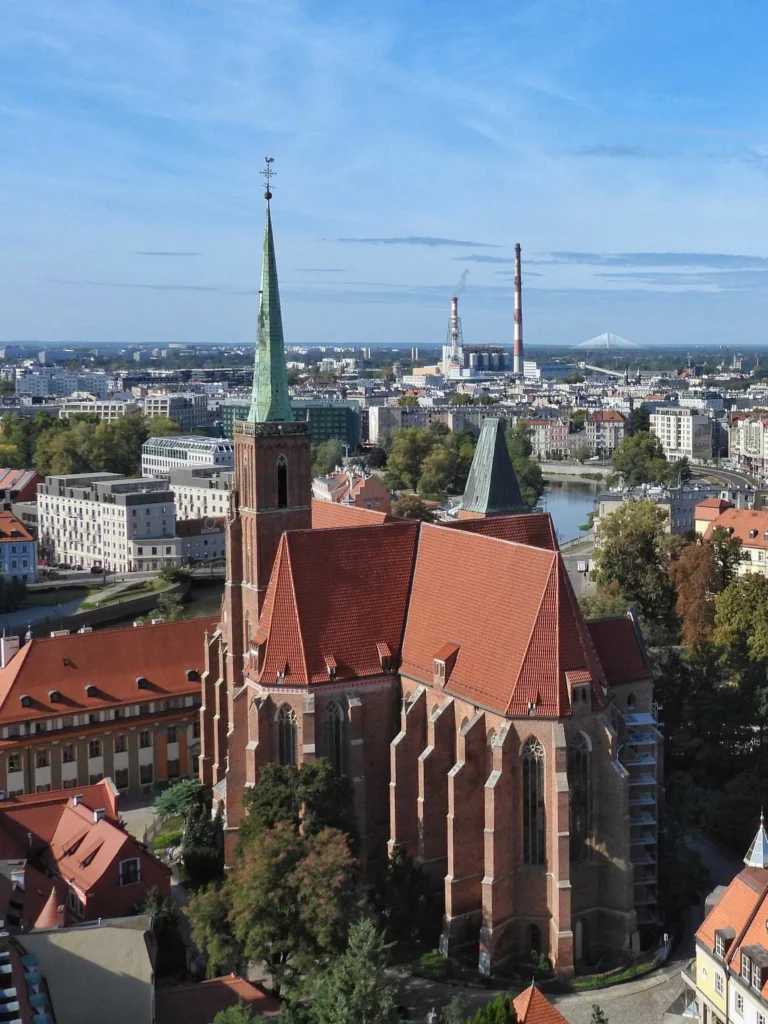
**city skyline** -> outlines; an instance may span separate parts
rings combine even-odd
[[[449,295],[460,286],[466,340],[511,343],[513,244],[522,242],[526,345],[571,345],[608,329],[643,344],[760,344],[765,310],[768,260],[758,235],[766,209],[763,87],[757,48],[768,13],[745,5],[580,2],[479,3],[470,8],[450,0],[437,5],[369,4],[363,12],[340,2],[268,5],[259,0],[165,5],[31,0],[0,11],[0,104],[7,141],[0,177],[3,339],[250,343],[255,334],[262,187],[258,172],[267,153],[276,157],[274,212],[287,344],[439,344],[445,336]]]

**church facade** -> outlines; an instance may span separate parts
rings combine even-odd
[[[220,622],[205,638],[200,777],[225,804],[227,846],[231,855],[243,812],[243,794],[270,760],[298,765],[323,756],[351,780],[364,857],[373,862],[388,848],[405,847],[444,894],[443,951],[474,951],[484,971],[532,949],[548,955],[559,974],[571,974],[575,964],[636,946],[639,926],[654,920],[658,735],[655,724],[652,679],[636,624],[630,617],[584,623],[547,514],[519,512],[523,506],[498,419],[486,421],[473,464],[462,518],[452,525],[425,524],[311,498],[310,443],[305,424],[291,421],[270,212],[267,208],[253,400],[248,420],[235,425],[235,481],[227,527],[227,578]]]

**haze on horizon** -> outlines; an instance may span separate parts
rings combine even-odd
[[[449,297],[463,277],[462,314],[466,341],[511,341],[513,253],[514,241],[523,243],[525,336],[528,344],[573,344],[608,330],[639,343],[756,345],[766,342],[768,171],[763,50],[768,8],[738,0],[725,4],[707,0],[516,0],[385,2],[222,0],[9,0],[0,7],[0,112],[4,137],[0,174],[0,339],[249,342],[254,335],[263,217],[261,170],[266,153],[275,157],[273,213],[287,343],[440,343],[445,333]]]

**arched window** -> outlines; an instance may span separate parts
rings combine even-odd
[[[540,928],[534,924],[530,924],[527,930],[527,944],[529,952],[542,953],[542,938]]]
[[[281,454],[278,458],[277,463],[277,504],[278,508],[286,508],[288,505],[288,466],[286,456]]]
[[[246,454],[244,452],[241,462],[241,473],[242,477],[240,489],[240,503],[248,507],[249,503],[248,496],[248,459]]]
[[[634,693],[629,693],[627,700],[627,705],[628,709],[634,709],[636,706],[636,699]]]
[[[281,765],[296,765],[298,761],[297,752],[298,748],[297,725],[295,712],[289,705],[285,704],[280,707],[277,714],[278,736],[278,760]]]
[[[331,700],[326,704],[323,714],[323,754],[330,762],[338,774],[345,774],[346,768],[345,718],[343,709],[338,702]]]
[[[576,735],[568,746],[567,759],[567,771],[570,795],[570,860],[581,860],[589,855],[589,840],[591,833],[591,756],[589,744],[586,736],[581,732]]]
[[[523,859],[525,864],[537,865],[545,863],[545,798],[544,794],[545,780],[545,751],[540,741],[534,737],[530,737],[525,743],[522,750],[523,768]]]

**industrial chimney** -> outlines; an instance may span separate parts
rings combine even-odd
[[[458,313],[458,297],[454,295],[451,299],[451,307],[449,326],[449,341],[452,359],[457,358],[457,353],[459,342],[459,335],[460,325]]]
[[[521,260],[521,243],[515,243],[514,298],[514,343],[513,370],[515,374],[523,375],[523,341],[522,318],[522,283]]]

